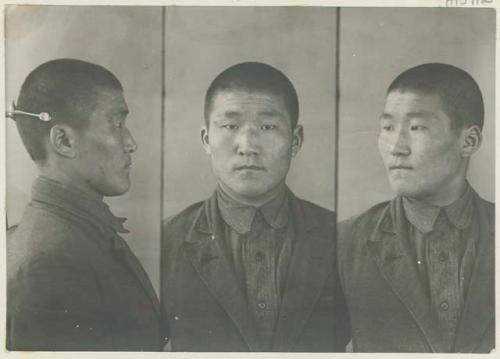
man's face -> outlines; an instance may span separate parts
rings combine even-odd
[[[422,199],[430,199],[444,193],[465,176],[464,160],[461,154],[461,138],[460,131],[451,129],[451,121],[445,112],[438,96],[409,92],[394,91],[388,94],[383,114],[380,119],[380,130],[378,142],[378,147],[386,168],[392,189],[399,195]]]
[[[234,196],[245,201],[253,201],[267,196],[284,185],[292,157],[300,148],[302,141],[302,129],[299,125],[292,129],[290,117],[282,96],[272,94],[264,92],[249,92],[242,90],[228,90],[218,92],[213,99],[211,112],[209,116],[209,128],[203,127],[202,132],[202,138],[205,150],[211,157],[212,169],[220,184]]]
[[[89,117],[88,128],[78,131],[76,139],[77,159],[77,170],[82,181],[82,186],[87,190],[103,196],[114,196],[123,194],[129,190],[130,182],[131,154],[136,151],[137,146],[131,134],[125,124],[125,120],[128,113],[128,108],[121,91],[101,87],[98,91],[95,108]]]

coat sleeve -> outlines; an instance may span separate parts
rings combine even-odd
[[[100,294],[99,284],[91,270],[62,255],[54,256],[45,255],[19,270],[18,275],[8,283],[8,349],[13,350],[101,350],[110,347],[106,318]]]

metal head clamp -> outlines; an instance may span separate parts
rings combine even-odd
[[[51,121],[52,118],[51,118],[50,114],[46,112],[42,112],[38,114],[26,112],[25,111],[17,110],[14,102],[14,100],[10,106],[8,111],[6,111],[6,117],[9,118],[13,119],[15,122],[15,115],[23,115],[38,118],[40,121],[47,122]]]

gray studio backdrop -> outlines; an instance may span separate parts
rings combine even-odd
[[[97,63],[110,69],[121,80],[130,110],[128,125],[138,144],[138,151],[133,155],[132,186],[129,192],[123,196],[106,199],[115,215],[127,217],[126,227],[132,232],[124,236],[147,270],[156,288],[159,282],[160,195],[161,185],[160,165],[161,161],[161,7],[93,7],[61,6],[7,6],[6,11],[6,98],[8,102],[17,97],[22,82],[29,72],[41,63],[55,58],[70,57]],[[7,213],[9,226],[15,224],[20,220],[23,210],[30,198],[31,184],[36,176],[36,168],[23,147],[14,122],[9,119],[6,124],[7,158]]]
[[[377,147],[377,138],[379,125],[378,118],[383,110],[386,90],[392,80],[405,69],[427,62],[444,62],[463,68],[473,76],[481,88],[485,104],[485,122],[483,132],[484,137],[482,147],[474,156],[470,165],[468,178],[473,187],[487,200],[494,201],[495,98],[495,12],[491,9],[404,8],[403,8],[342,8],[340,26],[340,103],[338,189],[338,215],[339,221],[363,211],[375,204],[393,197]]]
[[[192,203],[202,200],[211,195],[215,187],[215,180],[212,174],[209,158],[202,149],[199,130],[203,124],[203,108],[205,92],[213,79],[226,68],[237,63],[247,61],[258,61],[267,63],[278,68],[288,76],[297,90],[301,108],[299,122],[304,125],[305,137],[302,149],[294,159],[288,178],[288,184],[297,195],[330,209],[334,209],[335,93],[334,75],[335,71],[335,46],[336,8],[315,8],[293,7],[271,8],[239,7],[173,7],[167,9],[166,26],[166,74],[164,186],[164,216],[171,216]]]

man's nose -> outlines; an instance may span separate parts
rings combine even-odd
[[[138,147],[137,144],[130,131],[128,128],[125,128],[124,141],[125,152],[128,153],[132,153],[136,152]]]
[[[245,156],[255,156],[259,154],[259,148],[258,144],[259,138],[258,130],[252,127],[244,127],[238,132],[236,140],[236,148],[238,155]]]
[[[405,156],[410,154],[409,135],[407,131],[403,129],[397,130],[399,131],[394,131],[393,136],[391,136],[391,141],[390,146],[391,150],[391,154],[395,156]]]

